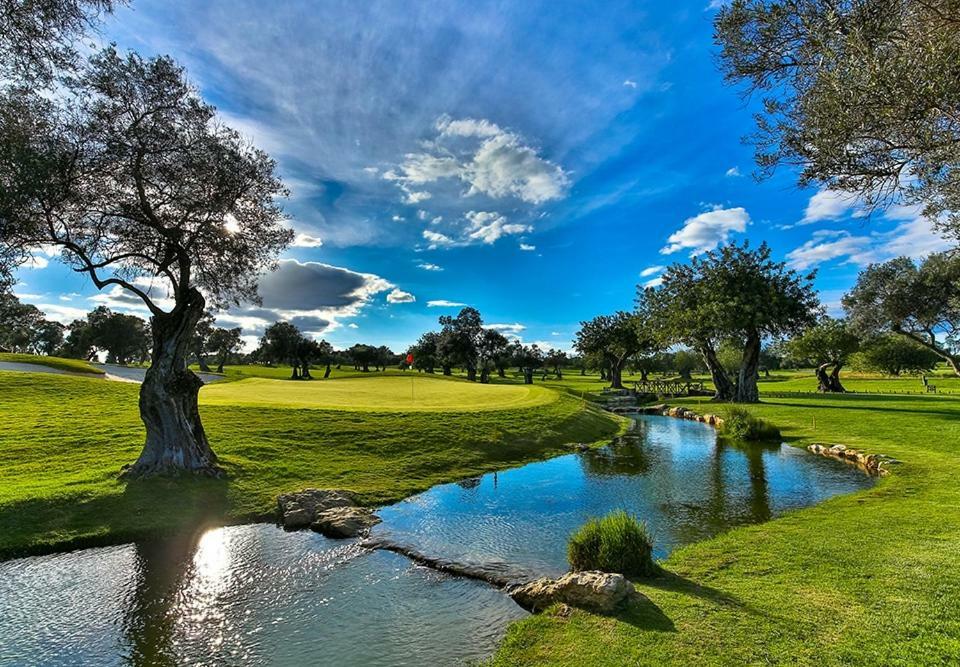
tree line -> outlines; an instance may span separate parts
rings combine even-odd
[[[813,287],[814,273],[802,275],[773,260],[767,244],[754,248],[746,244],[730,244],[692,259],[689,264],[674,264],[665,269],[660,286],[638,288],[634,311],[599,316],[581,323],[575,346],[584,357],[602,360],[614,388],[623,388],[621,374],[628,364],[648,369],[667,349],[681,347],[692,352],[712,379],[716,400],[750,403],[760,400],[757,383],[762,368],[813,366],[816,371],[819,392],[844,392],[839,372],[847,365],[894,374],[932,369],[938,362],[945,362],[960,376],[957,334],[960,330],[960,256],[949,253],[932,254],[918,263],[905,257],[871,265],[859,274],[856,284],[842,299],[844,318],[828,317]],[[694,360],[685,360],[683,374],[688,375]]]

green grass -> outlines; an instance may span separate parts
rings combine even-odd
[[[406,378],[394,375],[343,378],[335,381],[289,381],[260,378],[252,378],[207,387],[202,394],[202,404],[370,411],[470,411],[532,408],[545,405],[558,399],[560,394],[540,386],[479,384],[467,382],[451,382],[425,375],[409,374]]]
[[[750,410],[779,427],[791,444],[802,446],[812,442],[843,443],[869,452],[890,454],[904,462],[874,488],[789,514],[764,524],[735,529],[716,538],[677,549],[663,564],[664,576],[638,582],[638,589],[648,597],[615,618],[576,611],[568,615],[555,610],[514,624],[493,663],[500,665],[748,664],[871,665],[957,664],[960,660],[960,420],[960,399],[948,396],[812,395],[769,399]],[[689,399],[678,402],[694,409],[717,411],[709,403]]]
[[[645,523],[622,510],[616,510],[603,517],[591,519],[577,530],[570,538],[568,544],[568,560],[572,569],[576,571],[596,570],[619,573],[629,576],[648,576],[654,573],[655,569],[652,557],[653,542]]]
[[[105,371],[81,360],[39,355],[8,353],[0,353],[0,362],[10,362],[41,365],[56,369],[70,372],[103,375]]]
[[[0,372],[0,550],[0,557],[75,546],[116,542],[200,522],[217,524],[273,515],[277,494],[309,487],[345,488],[356,492],[365,503],[376,504],[397,500],[433,485],[569,451],[568,443],[606,441],[621,430],[623,422],[573,398],[537,387],[533,395],[539,402],[532,407],[521,404],[503,410],[382,411],[209,404],[206,394],[220,392],[220,384],[201,390],[201,410],[207,433],[229,475],[227,480],[163,480],[125,484],[116,479],[121,465],[136,460],[144,438],[137,410],[138,385],[65,376]],[[299,392],[324,391],[348,380],[307,383],[270,381],[271,392],[281,385]],[[423,380],[447,387],[456,395],[477,392],[488,400],[487,390],[455,380]],[[367,377],[363,381],[379,395],[393,390],[392,378]],[[247,381],[221,385],[243,393]],[[492,387],[514,397],[513,387]]]

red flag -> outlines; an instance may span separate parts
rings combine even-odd
[[[408,366],[412,366],[413,362],[414,362],[414,358],[412,354],[408,354],[406,358],[406,362]]]

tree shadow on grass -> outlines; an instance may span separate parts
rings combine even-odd
[[[57,496],[27,499],[0,506],[0,559],[127,542],[153,537],[166,536],[187,529],[221,524],[227,513],[229,480],[193,479],[180,478],[139,481],[117,486],[116,492],[93,496],[88,494],[67,492]]]
[[[673,622],[654,602],[644,595],[638,592],[636,595],[632,596],[628,606],[616,616],[619,621],[640,629],[662,632],[677,632],[677,628]]]

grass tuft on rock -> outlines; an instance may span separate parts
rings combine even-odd
[[[758,417],[742,406],[731,406],[725,414],[721,433],[726,436],[737,440],[748,441],[768,441],[781,439],[781,434],[778,428]]]
[[[622,510],[617,510],[601,518],[591,519],[572,535],[568,544],[568,561],[574,571],[595,570],[623,574],[627,576],[648,576],[654,573],[655,569],[652,557],[653,542],[644,522]]]

